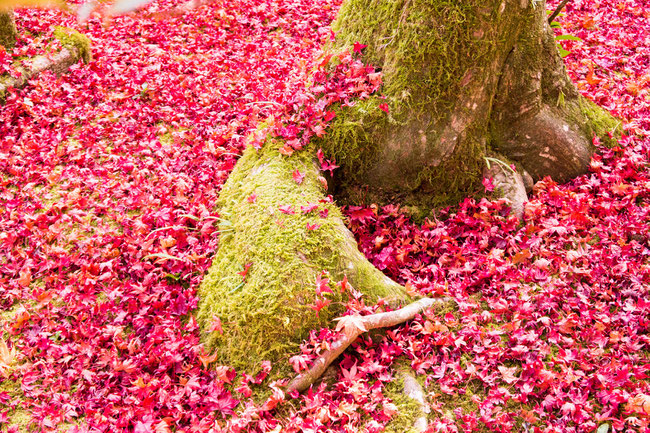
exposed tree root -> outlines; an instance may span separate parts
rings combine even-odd
[[[415,401],[419,404],[420,416],[414,420],[413,430],[418,433],[426,431],[428,424],[427,414],[430,414],[430,409],[427,403],[423,388],[412,373],[411,371],[404,371],[400,372],[403,382],[403,392],[405,396]]]
[[[525,204],[528,200],[525,183],[521,174],[513,170],[508,166],[503,163],[490,164],[490,166],[484,170],[484,175],[492,179],[495,188],[499,195],[507,201],[510,205],[513,213],[519,221],[523,221],[524,208]]]
[[[33,77],[46,70],[50,70],[57,75],[61,75],[71,66],[77,62],[82,58],[82,54],[79,50],[72,48],[64,48],[60,51],[52,56],[48,57],[44,56],[37,56],[32,59],[30,68],[18,68],[21,74],[18,78],[9,77],[0,83],[0,98],[4,99],[5,92],[9,87],[18,88],[23,86]]]
[[[288,385],[286,391],[290,392],[296,390],[301,392],[309,388],[325,371],[330,364],[335,360],[356,340],[359,335],[372,329],[392,327],[412,319],[423,310],[437,304],[450,302],[450,298],[423,298],[404,307],[393,311],[374,314],[366,316],[346,316],[340,319],[337,329],[343,331],[339,339],[332,344],[330,349],[325,352],[315,361],[310,369],[294,378]]]

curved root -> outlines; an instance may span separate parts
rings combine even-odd
[[[330,349],[326,351],[316,359],[311,368],[295,377],[287,386],[286,392],[296,391],[301,392],[309,388],[325,371],[330,364],[339,356],[356,340],[359,335],[372,329],[392,327],[412,319],[420,312],[436,304],[447,303],[451,298],[423,298],[397,310],[364,316],[346,316],[340,319],[337,330],[342,330],[341,336],[332,344]]]

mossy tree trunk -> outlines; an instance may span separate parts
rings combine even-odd
[[[358,250],[354,237],[344,224],[343,218],[335,203],[326,198],[326,181],[321,175],[311,151],[305,150],[288,157],[277,152],[282,143],[269,138],[261,150],[247,149],[224,185],[218,203],[220,219],[220,244],[212,265],[200,288],[200,301],[197,319],[204,329],[204,341],[209,348],[218,347],[219,362],[250,371],[258,369],[262,360],[275,361],[296,350],[300,341],[308,336],[310,330],[329,326],[340,313],[352,290],[360,291],[371,301],[381,298],[396,301],[404,298],[404,289],[376,269]],[[346,277],[349,283],[346,294],[336,283]],[[211,328],[217,318],[224,332]],[[316,312],[319,300],[331,303]],[[295,181],[293,173],[297,170],[303,181]],[[289,374],[289,364],[285,361],[281,367]]]
[[[548,174],[561,182],[585,171],[592,151],[592,136],[616,125],[613,118],[580,96],[567,77],[546,19],[545,2],[534,0],[346,0],[335,25],[339,35],[334,50],[360,42],[368,45],[363,52],[364,60],[383,70],[385,98],[374,96],[351,107],[339,108],[328,135],[288,158],[277,151],[283,144],[269,138],[261,150],[247,149],[221,192],[219,203],[221,239],[213,264],[200,289],[200,302],[197,317],[204,330],[204,340],[209,348],[218,347],[219,362],[254,371],[265,358],[275,362],[294,350],[311,329],[330,324],[347,297],[331,284],[332,294],[323,295],[332,302],[317,314],[312,308],[317,302],[317,284],[325,270],[333,281],[345,277],[371,301],[380,297],[403,299],[404,289],[381,274],[361,255],[335,204],[328,200],[312,151],[320,146],[342,166],[336,180],[348,197],[365,188],[430,204],[447,204],[474,190],[481,177],[487,155],[502,154],[520,164],[537,179]],[[378,106],[385,101],[391,107],[389,116]],[[291,174],[296,170],[305,178],[299,184]],[[213,325],[220,319],[223,332]]]
[[[6,11],[0,10],[0,44],[6,49],[12,49],[16,42],[16,38],[17,34],[14,17],[13,11]]]
[[[377,98],[340,110],[330,134],[319,144],[344,167],[339,174],[339,188],[353,197],[363,197],[363,189],[415,199],[430,205],[453,203],[475,190],[480,181],[485,157],[497,154],[518,163],[536,179],[548,175],[561,182],[585,172],[592,152],[592,137],[617,126],[613,118],[579,95],[567,76],[549,25],[544,0],[349,0],[344,3],[335,26],[338,45],[350,47],[356,41],[369,45],[363,51],[363,60],[382,70],[384,81],[383,93],[390,108],[390,116],[384,115],[377,107],[382,100]]]

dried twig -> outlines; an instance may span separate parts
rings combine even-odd
[[[563,0],[556,8],[553,13],[549,16],[548,21],[550,25],[555,19],[560,14],[564,7],[568,4],[570,0]]]

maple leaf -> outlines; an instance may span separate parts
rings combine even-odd
[[[6,377],[11,367],[14,362],[16,353],[15,348],[9,349],[5,341],[0,337],[0,372]]]
[[[517,371],[517,367],[511,367],[499,366],[497,367],[502,376],[503,379],[506,383],[511,384],[519,380],[515,375]]]
[[[368,46],[366,45],[364,45],[358,42],[355,42],[353,46],[353,51],[356,53],[362,53],[360,52]]]
[[[589,70],[586,76],[586,81],[591,85],[596,85],[598,84],[603,80],[594,78],[594,67],[593,63],[589,63]]]
[[[318,298],[315,303],[310,306],[310,308],[316,311],[317,317],[319,313],[321,309],[322,309],[328,305],[332,302],[330,299],[322,298]]]
[[[279,208],[280,212],[284,213],[285,214],[291,215],[295,214],[295,211],[294,211],[292,206],[290,205],[280,205]]]
[[[17,278],[18,285],[19,283],[22,287],[26,287],[29,286],[30,282],[31,282],[32,278],[31,272],[29,268],[20,271],[20,274],[18,280]]]
[[[245,264],[243,270],[239,272],[236,273],[241,276],[242,276],[242,280],[245,281],[249,270],[251,267],[253,263],[251,262]]]
[[[352,337],[362,332],[368,332],[364,322],[363,316],[357,315],[349,315],[333,319],[338,322],[335,329],[338,333],[342,331],[347,337]]]
[[[216,350],[212,355],[202,354],[198,356],[198,357],[202,364],[204,368],[208,368],[208,367],[211,363],[215,362],[218,356]]]
[[[647,416],[650,416],[650,395],[644,394],[637,394],[637,395],[629,399],[626,405],[626,411],[633,412]]]
[[[307,205],[303,206],[301,206],[301,212],[304,214],[306,214],[314,211],[318,209],[318,204],[314,203],[308,203]]]
[[[301,173],[298,169],[295,169],[292,174],[293,179],[298,185],[302,184],[303,180],[304,180],[305,174]]]
[[[329,285],[330,280],[323,274],[322,274],[316,277],[316,293],[319,297],[320,296],[324,293],[332,293],[332,291]]]
[[[495,187],[493,183],[493,182],[492,178],[483,178],[482,183],[484,187],[486,192],[493,192]]]
[[[221,334],[223,333],[222,324],[220,318],[216,316],[213,316],[209,326],[208,329],[211,332],[218,332]]]
[[[308,368],[308,361],[310,361],[311,357],[305,354],[296,355],[289,358],[289,362],[292,366],[295,372],[298,373]]]
[[[514,255],[512,259],[512,264],[517,264],[523,262],[528,259],[532,257],[532,255],[529,249],[524,249]]]

